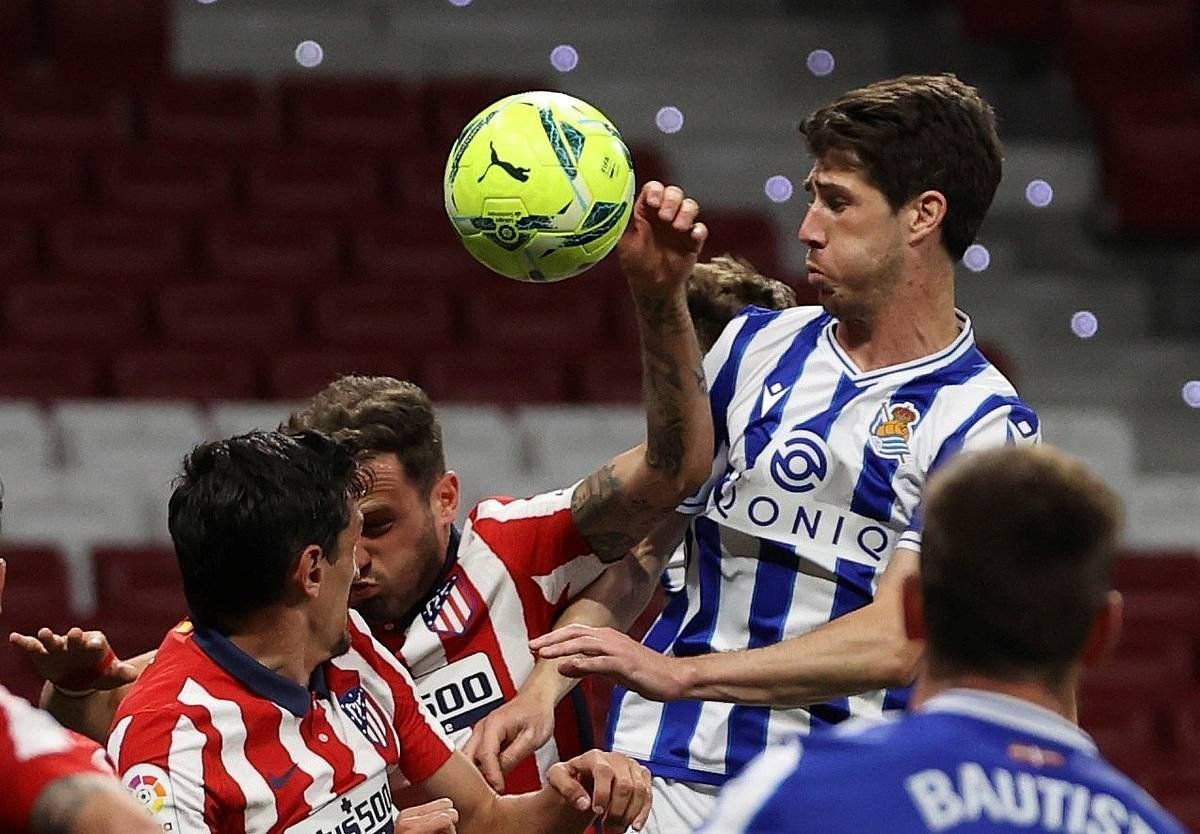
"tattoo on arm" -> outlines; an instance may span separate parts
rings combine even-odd
[[[620,479],[615,476],[612,462],[604,465],[578,485],[572,497],[572,515],[580,532],[598,557],[607,563],[622,558],[626,552],[640,541],[641,536],[630,532],[634,525],[634,516],[644,516],[654,511],[645,502],[627,497]]]
[[[97,793],[121,791],[121,787],[111,778],[98,773],[79,773],[58,779],[45,788],[37,799],[32,812],[31,827],[32,834],[69,834],[76,819],[89,797]]]

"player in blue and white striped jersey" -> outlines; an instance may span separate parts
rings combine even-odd
[[[821,307],[748,312],[732,321],[705,361],[717,441],[713,475],[705,489],[680,509],[682,521],[653,535],[646,559],[661,558],[687,532],[687,589],[673,598],[640,646],[614,629],[569,626],[532,642],[543,658],[559,658],[564,675],[606,674],[619,684],[610,715],[612,746],[645,763],[655,776],[655,801],[647,831],[690,831],[711,807],[713,793],[770,743],[821,726],[903,705],[920,653],[901,628],[899,590],[904,576],[915,571],[920,542],[920,495],[928,474],[961,450],[1039,440],[1038,418],[976,348],[970,320],[954,306],[954,267],[979,228],[1000,179],[1001,151],[990,106],[954,76],[908,76],[852,91],[808,117],[801,126],[816,162],[804,186],[814,197],[798,233],[808,248],[809,283],[818,290]]]
[[[1098,659],[1115,641],[1120,623],[1120,597],[1109,589],[1121,511],[1116,496],[1080,462],[1048,447],[992,450],[967,456],[935,475],[926,495],[927,516],[920,574],[904,581],[904,621],[910,637],[926,640],[926,660],[913,694],[913,713],[884,723],[861,720],[772,747],[725,789],[705,834],[869,834],[873,832],[948,831],[970,833],[1019,831],[1181,834],[1184,829],[1134,784],[1101,759],[1091,739],[1070,721],[1082,664]]]

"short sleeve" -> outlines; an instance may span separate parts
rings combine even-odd
[[[204,736],[186,715],[155,711],[119,716],[109,737],[108,750],[123,785],[165,830],[188,834],[206,834],[217,830],[216,820],[206,817],[205,780],[203,761]]]

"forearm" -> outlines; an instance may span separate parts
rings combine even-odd
[[[479,834],[567,834],[586,831],[595,816],[590,807],[586,811],[570,806],[558,791],[547,785],[537,792],[508,796],[497,797],[492,823],[487,829],[480,829]],[[472,833],[460,825],[463,834]]]
[[[742,651],[716,653],[681,659],[686,698],[774,706],[808,705],[870,690],[909,685],[915,675],[922,644],[907,639],[899,629],[893,612],[871,604],[810,632],[770,646]]]
[[[61,725],[102,744],[106,744],[112,720],[121,701],[132,685],[106,691],[93,691],[87,694],[77,696],[65,695],[48,682],[44,685],[40,700],[40,706],[53,716]]]
[[[154,834],[162,828],[129,796],[114,778],[97,774],[77,774],[59,779],[47,787],[39,797],[31,815],[30,830],[35,834]]]

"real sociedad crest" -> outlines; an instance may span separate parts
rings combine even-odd
[[[919,421],[921,416],[917,408],[909,402],[893,404],[889,403],[881,405],[871,426],[870,433],[871,446],[880,457],[896,460],[903,462],[911,452],[909,445],[913,429]]]
[[[459,583],[459,575],[453,572],[422,609],[422,619],[432,631],[443,634],[458,636],[465,634],[473,619],[476,607]]]

